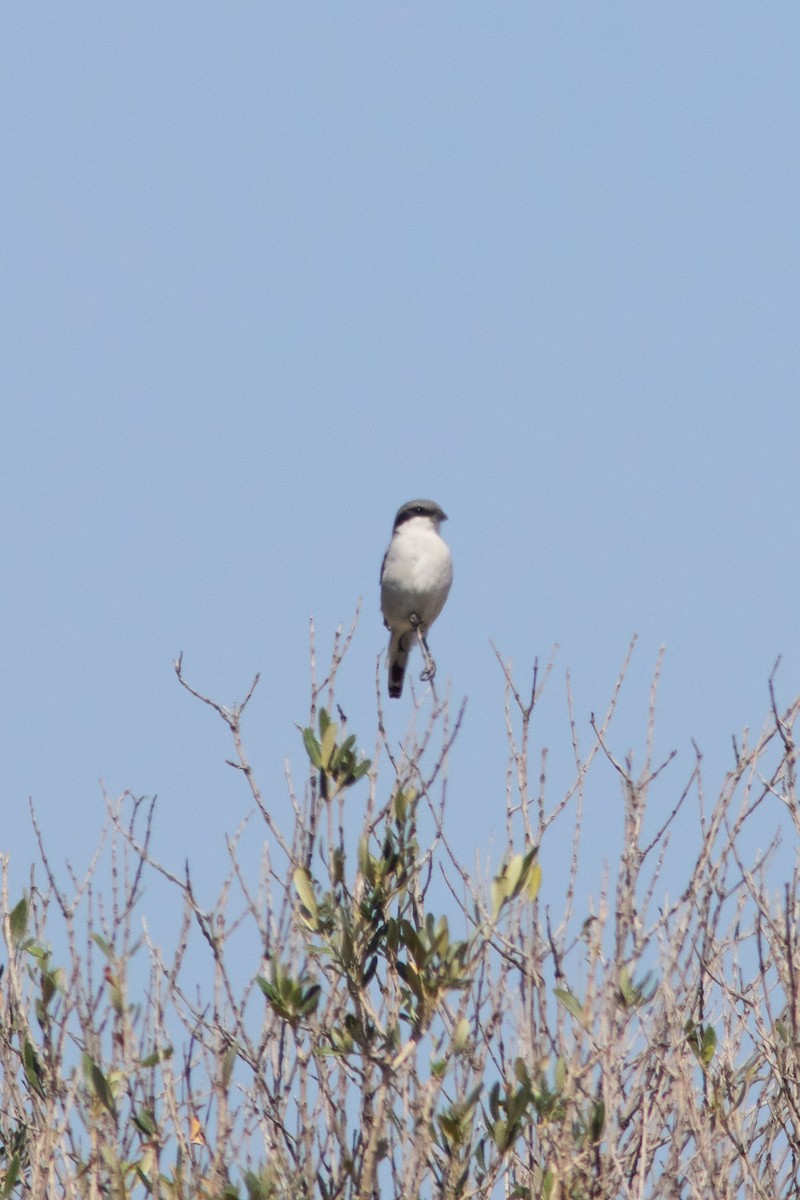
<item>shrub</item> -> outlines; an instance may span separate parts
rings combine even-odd
[[[643,770],[614,751],[611,731],[622,678],[584,756],[572,725],[573,779],[551,800],[542,756],[535,775],[530,736],[544,687],[536,672],[526,700],[505,665],[509,773],[506,852],[486,880],[457,861],[448,839],[444,784],[448,756],[456,752],[461,715],[431,691],[418,704],[427,721],[398,751],[389,743],[379,709],[380,770],[361,754],[334,697],[344,644],[337,643],[327,680],[313,687],[303,743],[310,771],[302,794],[291,793],[292,826],[284,830],[264,802],[245,750],[241,724],[248,700],[228,710],[179,680],[227,723],[239,769],[266,829],[260,878],[248,878],[237,851],[250,825],[229,841],[231,868],[210,911],[199,906],[189,868],[180,876],[156,860],[150,848],[154,803],[126,795],[112,803],[88,874],[61,884],[41,836],[41,861],[23,898],[9,896],[8,859],[2,860],[5,958],[0,995],[0,1197],[333,1198],[489,1197],[564,1198],[797,1196],[798,1167],[798,872],[774,895],[768,875],[774,846],[754,857],[747,849],[750,825],[776,804],[799,834],[793,731],[800,700],[781,713],[774,699],[764,731],[752,744],[735,745],[734,761],[712,805],[704,799],[700,753],[659,829],[645,839],[644,818],[653,782],[667,764],[653,765],[654,681]],[[618,778],[624,812],[624,847],[611,878],[594,879],[593,899],[579,899],[584,793],[596,773]],[[141,910],[142,882],[153,872],[167,881],[183,914],[179,937],[169,955],[155,942]],[[670,900],[661,881],[672,829],[688,802],[696,807],[699,837],[692,853],[680,846],[686,886]],[[557,835],[573,845],[570,867],[562,881],[548,879],[548,849]],[[108,866],[108,891],[98,889],[102,863]]]

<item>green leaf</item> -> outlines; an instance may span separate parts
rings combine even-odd
[[[452,1038],[453,1049],[457,1053],[463,1053],[466,1049],[469,1043],[471,1028],[470,1022],[466,1017],[462,1017],[457,1022],[454,1028]]]
[[[505,881],[501,878],[497,878],[491,883],[490,891],[492,906],[493,920],[497,918],[508,897]]]
[[[601,1099],[593,1106],[589,1126],[589,1131],[593,1145],[600,1141],[603,1132],[605,1120],[605,1109],[603,1101]]]
[[[508,896],[513,895],[518,886],[523,869],[524,863],[523,855],[518,853],[512,856],[508,864],[504,873],[504,878],[508,891]]]
[[[321,986],[315,983],[305,991],[299,1006],[299,1011],[300,1015],[307,1016],[313,1014],[317,1009],[321,993]]]
[[[365,758],[353,767],[349,778],[351,782],[355,783],[367,774],[372,764],[372,760]]]
[[[104,954],[109,960],[113,960],[114,954],[112,946],[97,933],[92,932],[91,938]]]
[[[583,1027],[585,1027],[585,1017],[583,1005],[569,990],[560,988],[555,988],[554,993],[561,1004],[579,1023]]]
[[[709,1065],[714,1056],[717,1042],[716,1035],[712,1026],[697,1025],[690,1018],[684,1026],[690,1048],[698,1060],[704,1067]]]
[[[700,1056],[704,1065],[709,1065],[713,1058],[716,1049],[717,1041],[715,1030],[711,1026],[707,1026],[703,1033],[700,1051]]]
[[[636,997],[635,991],[627,967],[623,966],[620,970],[618,980],[618,995],[625,1007],[633,1007]]]
[[[348,736],[342,744],[339,751],[339,757],[343,758],[346,755],[352,755],[355,748],[356,740],[356,735],[354,734]]]
[[[11,1195],[19,1180],[20,1170],[20,1158],[19,1154],[14,1154],[9,1161],[6,1170],[4,1179],[0,1188],[0,1200],[4,1200]]]
[[[334,885],[340,885],[344,883],[345,877],[345,864],[346,860],[344,850],[338,847],[333,847],[330,852],[331,860],[331,879]]]
[[[227,1089],[230,1085],[234,1067],[238,1054],[238,1046],[234,1043],[227,1048],[222,1059],[220,1075],[223,1087]]]
[[[542,869],[541,865],[538,861],[532,864],[528,877],[527,884],[527,890],[529,901],[535,900],[540,890],[542,878]]]
[[[99,1067],[85,1052],[83,1058],[83,1072],[91,1090],[103,1106],[112,1116],[116,1116],[116,1107],[109,1083]]]
[[[34,1045],[26,1037],[23,1047],[23,1067],[29,1083],[33,1089],[40,1097],[44,1098],[45,1094],[42,1082],[44,1074]]]
[[[139,1132],[149,1139],[153,1139],[157,1133],[157,1127],[155,1117],[152,1111],[141,1107],[137,1112],[132,1115],[132,1121]]]
[[[496,1146],[502,1155],[509,1148],[509,1124],[506,1120],[500,1119],[495,1121],[490,1131]]]
[[[57,991],[65,992],[65,976],[62,968],[56,968],[55,970],[44,972],[41,977],[42,1004],[46,1010]]]
[[[158,1065],[161,1061],[165,1061],[172,1057],[173,1048],[170,1044],[161,1049],[157,1049],[139,1062],[140,1067],[148,1069]]]
[[[17,949],[25,935],[27,930],[29,915],[29,904],[27,895],[23,895],[21,899],[10,912],[9,917],[11,936],[13,947]]]
[[[626,1008],[637,1008],[652,1000],[658,989],[657,981],[652,980],[652,972],[647,972],[643,978],[637,982],[633,980],[627,968],[622,966],[619,973],[616,995],[619,1002]]]
[[[305,747],[309,758],[313,766],[319,770],[322,766],[322,761],[320,745],[315,736],[312,729],[308,728],[304,728],[302,734]]]
[[[277,962],[273,962],[272,969],[273,981],[269,982],[259,975],[256,980],[273,1010],[282,1018],[294,1026],[300,1017],[311,1015],[317,1008],[321,992],[320,985],[314,984],[304,989],[307,978],[302,978],[299,982],[284,973]]]
[[[538,848],[534,847],[524,855],[519,853],[512,855],[491,885],[491,896],[493,911],[493,919],[496,919],[503,906],[508,900],[513,899],[525,892],[531,901],[535,899],[539,891],[542,875],[541,867],[537,860]]]
[[[338,732],[338,727],[334,722],[327,725],[322,737],[320,756],[322,769],[327,771],[330,768],[336,744],[336,736]]]
[[[362,986],[366,986],[370,983],[376,972],[378,964],[378,959],[377,955],[373,955],[366,969],[363,973],[362,980]]]
[[[358,846],[358,867],[360,872],[364,877],[367,883],[374,884],[375,878],[375,860],[369,850],[369,842],[367,836],[363,836],[359,839]]]
[[[301,902],[315,922],[318,914],[318,907],[313,888],[313,884],[309,873],[306,868],[298,867],[293,871],[293,882]]]
[[[256,981],[262,991],[270,1001],[274,1001],[278,995],[277,990],[272,983],[268,981],[262,976],[257,976]]]

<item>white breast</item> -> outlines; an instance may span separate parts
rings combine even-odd
[[[401,631],[410,627],[409,616],[415,612],[427,630],[440,613],[448,595],[452,581],[452,563],[449,549],[439,534],[433,522],[428,517],[415,517],[403,523],[393,536],[386,556],[381,583],[381,606],[387,624],[394,630]]]

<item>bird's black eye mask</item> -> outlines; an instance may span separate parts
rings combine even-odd
[[[397,530],[402,524],[417,516],[427,516],[434,520],[441,521],[447,519],[439,505],[431,501],[420,500],[409,502],[401,507],[397,513],[394,523],[393,531]]]
[[[412,509],[405,510],[397,516],[394,528],[396,529],[414,517],[425,515],[425,510],[418,506]]]

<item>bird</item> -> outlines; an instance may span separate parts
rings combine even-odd
[[[419,642],[426,663],[420,677],[423,681],[433,680],[437,667],[427,646],[427,633],[446,602],[452,584],[452,562],[450,550],[440,535],[440,525],[447,517],[441,507],[433,500],[417,499],[403,504],[395,516],[391,540],[383,559],[380,576],[381,608],[385,626],[391,633],[387,652],[389,698],[401,697],[408,657],[415,639]]]

